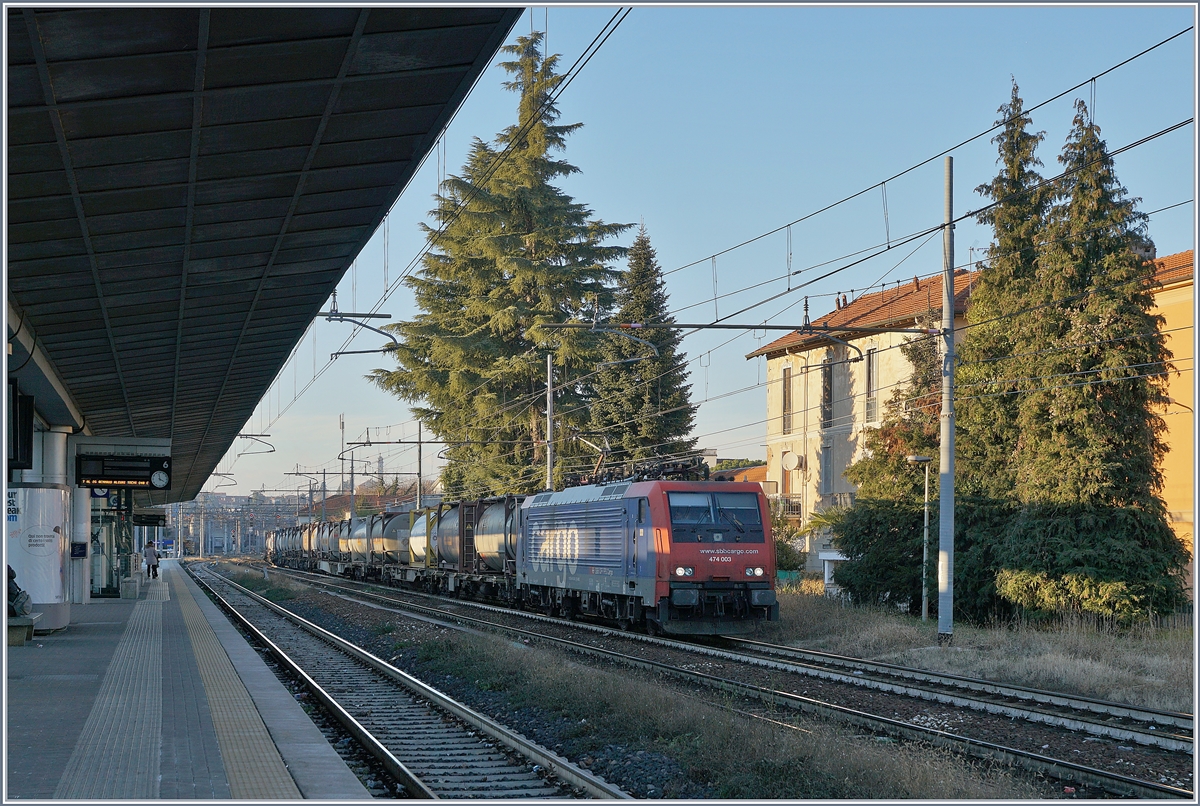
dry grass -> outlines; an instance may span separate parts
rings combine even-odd
[[[800,731],[730,711],[735,705],[716,693],[688,697],[621,672],[610,672],[563,661],[560,654],[471,636],[455,636],[445,641],[424,644],[418,654],[434,673],[459,675],[488,691],[503,691],[514,707],[536,707],[570,720],[575,754],[584,753],[614,741],[663,753],[679,764],[692,781],[712,785],[720,798],[971,798],[1033,798],[1038,793],[1003,770],[988,771],[938,750],[854,736],[836,726],[813,722]],[[664,797],[679,796],[668,787]]]
[[[247,571],[237,566],[222,563],[219,568],[230,580],[275,602],[291,599],[308,589],[306,586],[276,574],[265,576],[261,571]]]
[[[1191,619],[1177,618],[1158,624],[1124,628],[1091,619],[1065,619],[1051,625],[1018,624],[987,628],[955,624],[953,645],[939,649],[936,644],[936,620],[925,623],[906,615],[877,609],[852,607],[830,599],[786,593],[780,594],[781,621],[766,626],[766,638],[797,646],[1077,694],[1149,707],[1189,712],[1193,711],[1194,645]]]

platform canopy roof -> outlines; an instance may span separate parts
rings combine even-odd
[[[70,425],[94,435],[172,439],[173,490],[151,496],[152,504],[193,499],[228,448],[315,315],[386,214],[522,13],[506,8],[180,7],[10,8],[7,17],[7,282],[11,369],[50,425]]]

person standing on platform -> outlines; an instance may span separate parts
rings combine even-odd
[[[155,548],[153,541],[149,541],[146,545],[143,551],[149,577],[153,579],[158,577],[159,556]]]

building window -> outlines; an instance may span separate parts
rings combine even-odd
[[[782,434],[788,434],[792,433],[792,414],[793,410],[792,397],[792,389],[791,366],[784,366],[782,369]]]
[[[833,424],[833,367],[831,354],[827,353],[821,366],[821,389],[820,420],[822,428],[830,428]]]
[[[833,450],[832,445],[822,445],[820,449],[820,490],[823,495],[831,494],[833,491]]]
[[[866,381],[865,416],[865,422],[876,422],[878,418],[878,404],[877,391],[878,387],[877,370],[877,349],[871,348],[866,351],[865,359]]]

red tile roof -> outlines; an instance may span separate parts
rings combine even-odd
[[[730,469],[715,471],[710,476],[711,480],[730,480],[742,482],[762,482],[766,480],[767,465],[757,465],[759,466]]]
[[[845,306],[811,322],[815,325],[847,328],[845,332],[836,334],[843,338],[855,336],[854,325],[865,328],[902,327],[914,322],[917,316],[931,311],[939,315],[942,308],[942,277],[940,273],[926,278],[914,278],[913,282],[858,297]],[[796,330],[747,355],[747,359],[762,355],[775,358],[791,348],[806,350],[831,342],[819,333],[803,332]],[[962,269],[955,272],[955,314],[965,313],[971,286],[979,273]]]
[[[1194,271],[1193,250],[1186,251],[1155,259],[1156,272],[1155,277],[1156,282],[1162,286],[1166,286],[1192,280]]]
[[[940,314],[942,295],[941,273],[896,287],[858,297],[843,307],[813,321],[814,325],[845,327],[848,334],[854,336],[854,324],[863,327],[901,327],[914,321],[916,316],[931,311]],[[1162,286],[1172,285],[1193,279],[1193,251],[1189,250],[1155,259],[1155,281]],[[829,343],[820,333],[804,333],[796,330],[746,355],[747,359],[763,355],[773,358],[782,355],[790,349],[807,350]],[[956,298],[955,315],[965,312],[972,285],[979,273],[963,269],[955,273]]]

